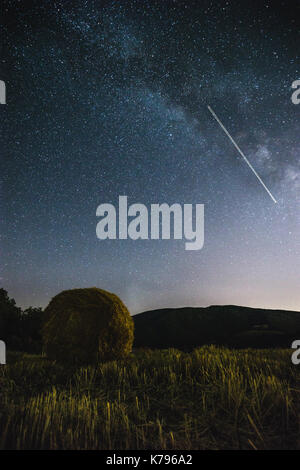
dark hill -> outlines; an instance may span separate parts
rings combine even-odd
[[[279,310],[269,310],[230,305],[226,306],[212,306],[204,308],[192,307],[169,309],[163,309],[148,311],[138,314],[133,317],[135,325],[135,336],[134,347],[166,348],[173,347],[181,349],[188,349],[205,344],[212,344],[225,345],[231,347],[290,347],[293,339],[300,339],[300,312]]]

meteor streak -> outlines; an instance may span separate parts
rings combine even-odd
[[[260,182],[269,195],[275,204],[277,201],[262,180],[244,154],[232,137],[227,130],[223,124],[217,116],[211,107],[208,105],[207,107],[212,115],[229,138],[235,147],[246,162],[247,164]]]

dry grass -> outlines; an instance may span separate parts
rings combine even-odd
[[[11,364],[0,368],[0,449],[216,449],[299,449],[299,418],[300,368],[291,364],[291,352],[284,350],[247,350],[235,351],[211,346],[198,349],[191,353],[185,353],[175,350],[137,351],[126,360],[71,370],[41,357],[16,354],[9,357]]]

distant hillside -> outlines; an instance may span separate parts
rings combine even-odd
[[[294,339],[300,339],[300,312],[291,311],[258,309],[231,305],[225,306],[212,306],[204,308],[194,308],[190,307],[170,309],[163,309],[148,311],[138,314],[133,317],[135,325],[135,338],[134,347],[166,348],[171,347],[182,349],[187,349],[206,344],[217,344],[232,347],[289,347]]]

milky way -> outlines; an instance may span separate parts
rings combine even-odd
[[[299,106],[291,103],[292,82],[299,78],[299,35],[297,2],[171,1],[13,1],[3,0],[1,79],[6,82],[7,104],[1,106],[1,284],[20,306],[44,306],[60,290],[75,287],[96,286],[118,293],[133,313],[149,308],[186,305],[233,304],[275,308],[300,309],[300,216],[300,169]],[[205,204],[205,240],[203,250],[186,252],[182,240],[98,240],[96,236],[96,207],[102,203],[117,204],[119,195],[127,195],[129,203]],[[275,205],[206,108],[210,104],[279,203]]]

